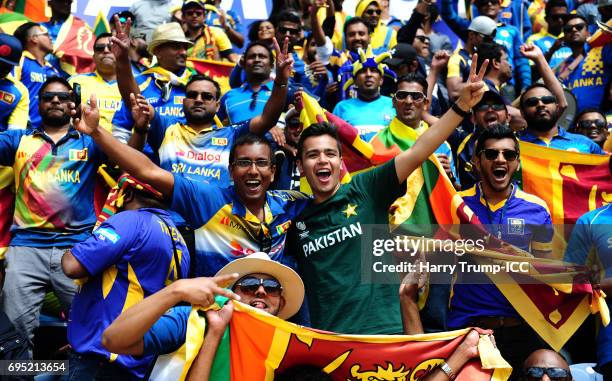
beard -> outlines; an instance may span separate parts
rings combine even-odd
[[[529,115],[525,115],[525,119],[529,128],[537,131],[544,132],[551,130],[556,124],[558,117],[558,113],[554,112],[550,118],[544,118],[536,116]]]
[[[41,115],[42,120],[43,124],[48,126],[55,127],[60,127],[65,125],[69,123],[71,118],[68,114],[64,113],[61,117],[59,116],[50,116],[47,114]]]
[[[203,113],[194,114],[187,110],[185,110],[185,115],[186,121],[188,125],[195,124],[202,124],[211,123],[214,119],[214,113]]]

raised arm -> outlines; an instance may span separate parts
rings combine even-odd
[[[137,150],[122,143],[105,130],[99,126],[99,112],[95,95],[92,93],[89,106],[82,104],[81,119],[77,118],[74,119],[74,126],[80,132],[91,136],[99,147],[103,150],[110,160],[115,163],[123,170],[142,181],[147,183],[162,193],[166,199],[171,199],[174,186],[174,178],[171,173],[162,169],[156,165],[145,155]],[[73,110],[73,115],[76,115],[76,110]]]
[[[538,72],[542,78],[546,86],[557,99],[558,106],[562,112],[568,105],[565,97],[562,85],[556,77],[552,69],[549,65],[544,54],[539,47],[532,43],[525,43],[520,48],[520,53],[526,58],[533,61]]]
[[[252,133],[259,135],[263,135],[270,129],[276,125],[281,114],[284,109],[287,95],[289,78],[290,78],[294,62],[292,57],[288,50],[289,39],[285,38],[282,52],[275,38],[273,39],[276,55],[276,77],[270,98],[268,100],[261,115],[251,119],[249,128]]]
[[[116,59],[117,85],[123,101],[126,106],[130,105],[130,94],[140,95],[140,90],[132,72],[129,56],[130,37],[129,36],[132,21],[129,17],[124,25],[121,23],[118,16],[116,14],[113,20],[115,26],[116,32],[111,39],[111,50]]]
[[[413,147],[397,156],[395,160],[396,172],[400,183],[403,183],[413,171],[425,161],[451,134],[456,127],[460,124],[464,117],[452,109],[457,107],[464,113],[468,113],[472,107],[478,103],[484,94],[485,90],[483,79],[488,64],[488,60],[485,61],[478,73],[476,73],[477,58],[477,54],[473,54],[469,78],[465,85],[459,98],[453,107],[448,111],[432,126],[422,135],[418,138]]]
[[[207,307],[213,304],[215,295],[221,295],[239,301],[239,297],[229,290],[222,288],[235,280],[239,274],[230,274],[211,278],[195,278],[178,280],[123,312],[104,332],[102,339],[102,345],[112,353],[138,355],[143,354],[144,344],[143,339],[146,333],[153,325],[166,311],[180,302],[186,302],[196,305]]]
[[[147,140],[147,135],[151,120],[152,120],[155,114],[155,110],[154,109],[142,94],[135,95],[130,93],[131,110],[134,121],[134,126],[133,131],[128,142],[129,146],[139,151],[142,151]]]

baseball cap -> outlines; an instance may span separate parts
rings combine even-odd
[[[182,5],[181,9],[183,9],[183,10],[189,7],[195,6],[205,9],[205,4],[203,1],[197,0],[185,0]]]
[[[478,16],[473,19],[469,25],[468,30],[482,34],[489,37],[494,37],[496,33],[496,29],[497,25],[496,22],[489,17],[485,16]]]
[[[0,33],[0,62],[10,65],[15,66],[19,65],[23,49],[21,44],[17,38],[13,36],[4,33]]]
[[[417,53],[415,48],[411,44],[403,43],[398,43],[392,52],[392,56],[384,61],[385,64],[392,67],[396,67],[402,64],[406,64],[417,60]]]
[[[507,104],[505,100],[498,92],[490,90],[487,90],[483,95],[482,99],[480,101],[474,108],[475,109],[480,105],[484,103],[489,101],[493,101],[497,104],[502,104],[505,106],[507,111]]]

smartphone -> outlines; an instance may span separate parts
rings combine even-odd
[[[81,86],[80,84],[75,82],[73,86],[73,90],[75,97],[75,108],[78,109],[80,108],[81,102]]]

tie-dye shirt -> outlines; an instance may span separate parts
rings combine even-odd
[[[93,206],[93,195],[97,168],[104,159],[103,153],[95,144],[91,137],[81,134],[72,127],[56,144],[41,128],[27,131],[11,130],[0,134],[0,165],[13,167],[15,176],[16,196],[11,246],[50,247],[68,247],[87,238],[90,234],[96,219]]]

